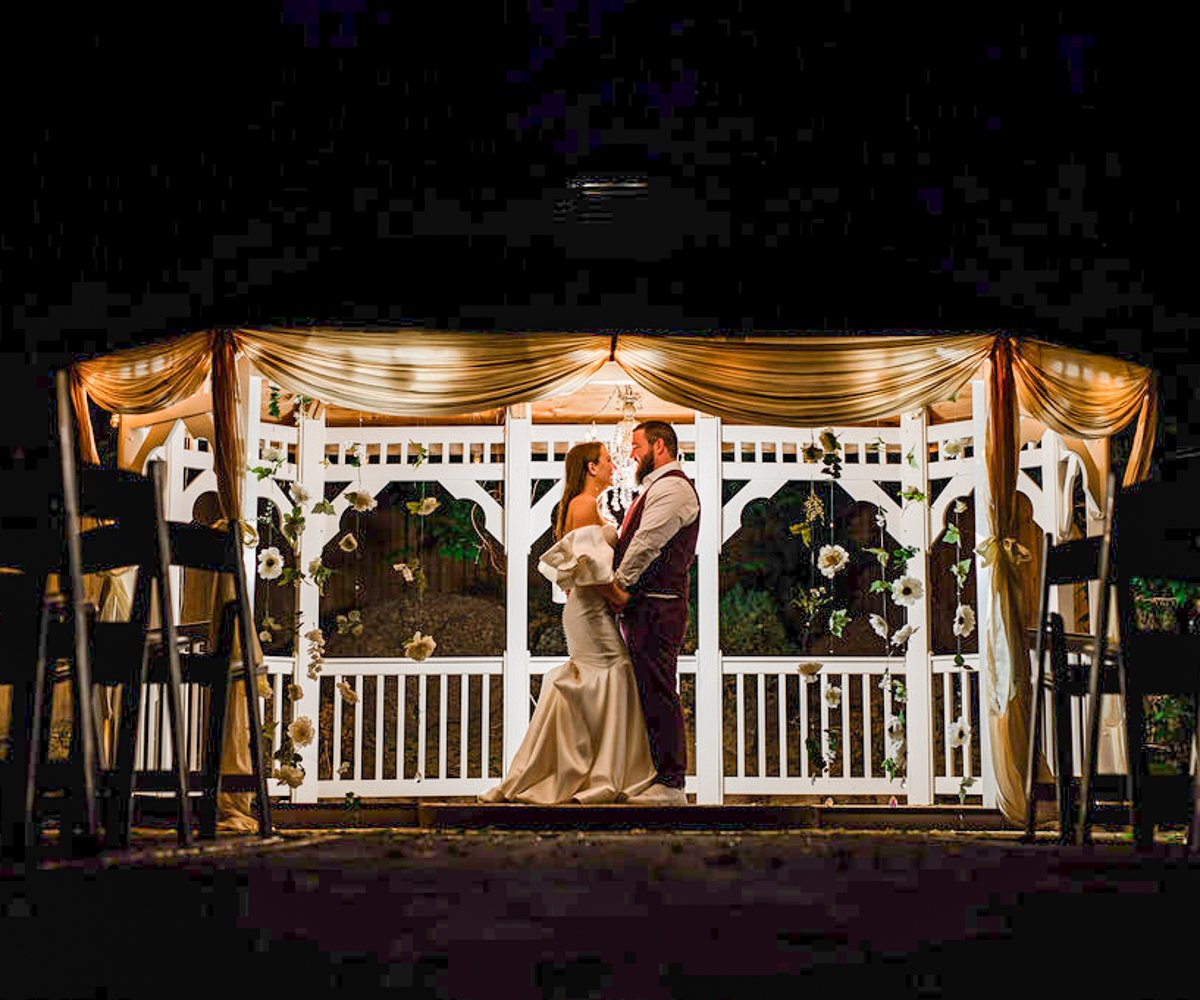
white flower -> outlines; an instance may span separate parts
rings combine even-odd
[[[260,552],[258,560],[258,575],[265,580],[274,580],[282,574],[283,566],[282,555],[277,547],[271,546]]]
[[[286,457],[284,452],[273,446],[269,446],[262,450],[261,456],[264,461],[268,463],[282,463]]]
[[[941,449],[941,456],[945,458],[955,458],[960,457],[964,453],[965,443],[963,439],[959,438],[943,441]]]
[[[302,687],[297,684],[293,683],[288,685],[287,691],[290,701],[294,703],[302,699],[304,692]]]
[[[405,563],[397,563],[392,566],[393,570],[401,574],[405,581],[409,583],[414,582],[415,577],[412,569]]]
[[[874,520],[877,527],[885,528],[887,524],[887,514],[881,509],[878,508],[874,516]]]
[[[961,499],[955,501],[953,508],[955,513],[964,513],[967,509],[967,505],[965,501]]]
[[[953,634],[965,638],[970,636],[974,630],[976,622],[975,615],[972,606],[959,604],[957,608],[953,628]]]
[[[831,708],[836,708],[840,706],[842,694],[840,686],[829,685],[825,690],[824,697],[826,704]]]
[[[308,679],[312,680],[316,680],[319,676],[322,670],[323,664],[323,660],[319,659],[312,659],[308,665],[307,670]]]
[[[339,681],[336,686],[338,690],[347,704],[353,705],[357,703],[359,699],[357,692],[345,681]]]
[[[311,498],[310,491],[303,485],[299,483],[294,483],[292,489],[293,503],[298,506],[309,502]]]
[[[429,657],[436,648],[437,644],[432,636],[424,635],[418,630],[409,641],[404,644],[405,656],[416,661],[422,661]]]
[[[889,755],[892,759],[897,769],[903,769],[906,763],[906,744],[902,742],[890,744]]]
[[[819,673],[822,668],[822,663],[815,661],[801,662],[797,667],[798,671],[807,683],[813,683],[817,681]]]
[[[351,762],[345,761],[339,766],[338,773],[342,778],[349,777],[352,773],[353,768]]]
[[[957,748],[962,746],[967,740],[971,733],[971,727],[961,716],[951,724],[949,734],[950,744],[952,748]]]
[[[869,619],[871,627],[876,634],[882,638],[888,638],[889,632],[889,627],[885,619],[881,616],[877,614],[870,614]]]
[[[295,746],[303,747],[312,743],[314,736],[314,730],[311,720],[307,717],[298,717],[288,726],[288,734]]]
[[[304,771],[298,767],[291,765],[282,765],[275,771],[273,776],[282,784],[294,789],[302,784],[304,779]]]
[[[917,629],[917,627],[907,624],[895,632],[891,639],[891,643],[898,647],[903,646]]]
[[[264,629],[258,633],[259,642],[268,643],[272,641],[272,632],[268,629]]]
[[[359,635],[363,634],[364,626],[361,619],[361,612],[356,609],[346,614],[338,614],[336,618],[337,630],[339,634],[348,634]]]
[[[356,536],[351,532],[347,532],[339,541],[339,547],[343,552],[350,553],[354,551],[358,548],[358,542]]]
[[[889,740],[894,745],[902,744],[905,739],[905,731],[906,727],[904,721],[898,716],[893,716],[889,721],[886,728],[886,732]]]
[[[919,580],[910,576],[903,576],[895,581],[892,588],[893,601],[897,604],[903,606],[914,606],[923,595],[923,586]]]
[[[311,644],[321,647],[325,646],[325,637],[320,629],[312,629],[304,634],[304,638]]]
[[[307,571],[309,575],[314,577],[319,575],[324,568],[322,558],[318,557],[310,561]]]
[[[836,573],[845,567],[848,561],[848,553],[841,545],[823,545],[818,554],[818,570],[827,578],[832,579]]]
[[[377,502],[373,496],[368,492],[364,490],[352,490],[346,492],[344,495],[351,504],[356,512],[360,513],[373,511],[377,506]]]
[[[426,516],[437,510],[440,506],[440,501],[434,497],[426,497],[418,501],[409,501],[406,506],[411,513],[418,516]]]

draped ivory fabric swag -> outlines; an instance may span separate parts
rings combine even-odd
[[[611,357],[637,384],[666,401],[734,420],[802,426],[866,422],[931,405],[957,393],[982,372],[987,383],[991,410],[985,451],[994,555],[989,627],[980,652],[992,689],[989,717],[999,807],[1011,821],[1023,817],[1025,759],[1031,699],[1021,612],[1023,599],[1013,561],[1015,529],[1019,410],[1066,435],[1083,438],[1109,437],[1136,418],[1137,428],[1124,484],[1146,479],[1156,427],[1157,389],[1153,371],[1121,360],[1005,334],[831,335],[788,337],[557,333],[471,333],[447,331],[245,328],[199,332],[158,344],[79,361],[73,366],[73,389],[85,459],[97,461],[85,400],[116,413],[149,413],[194,395],[211,376],[216,439],[214,449],[220,502],[226,518],[239,518],[245,466],[235,361],[239,352],[281,389],[349,409],[414,417],[456,414],[569,394],[584,385]],[[227,742],[226,756],[233,765],[233,744],[246,745],[245,737]],[[236,763],[248,771],[248,748]]]

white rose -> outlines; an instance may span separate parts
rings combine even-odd
[[[841,702],[842,694],[840,686],[831,686],[826,687],[824,696],[826,704],[831,708],[836,708],[840,706]]]
[[[886,728],[887,735],[890,741],[893,745],[902,744],[905,739],[905,735],[906,727],[904,721],[899,716],[894,716],[889,721]]]
[[[822,663],[815,661],[809,661],[798,664],[797,669],[806,682],[813,683],[817,681],[819,673],[822,668]]]
[[[292,489],[293,503],[298,506],[307,503],[311,500],[311,496],[310,492],[306,487],[299,483],[295,483]]]
[[[265,580],[274,580],[282,574],[283,566],[282,555],[277,547],[271,546],[260,552],[258,559],[258,575]]]
[[[340,777],[350,777],[353,769],[350,761],[344,761],[339,767],[338,772]]]
[[[437,644],[432,636],[424,635],[418,630],[409,641],[404,644],[405,656],[416,661],[422,661],[429,657],[436,648]]]
[[[359,699],[357,692],[345,681],[339,681],[336,686],[338,690],[347,704],[353,705],[357,703]]]
[[[876,634],[884,639],[888,638],[889,632],[889,627],[885,619],[881,616],[877,614],[870,614],[869,619],[871,627]]]
[[[941,452],[942,457],[947,458],[955,458],[960,457],[964,453],[965,443],[962,439],[950,439],[942,443]]]
[[[300,747],[307,746],[312,743],[314,736],[314,729],[311,720],[306,717],[299,717],[292,722],[288,728],[288,733],[294,745]]]
[[[971,727],[961,716],[951,724],[949,734],[950,744],[952,748],[957,748],[962,746],[967,740],[971,733]]]
[[[293,683],[288,685],[287,691],[290,701],[294,703],[302,699],[304,692],[302,687],[297,684]]]
[[[895,632],[891,639],[891,643],[897,647],[903,646],[917,629],[916,627],[906,624]]]
[[[279,449],[273,446],[269,446],[262,450],[261,456],[263,460],[268,463],[282,463],[285,459],[285,453]]]
[[[377,501],[370,493],[364,490],[351,490],[343,494],[353,507],[355,511],[360,513],[374,511],[377,506]]]
[[[953,634],[962,637],[969,637],[974,630],[976,622],[975,615],[972,607],[968,605],[958,605],[953,626]]]
[[[284,765],[275,770],[274,777],[282,784],[284,784],[293,789],[298,787],[303,783],[304,777],[304,771],[298,767],[291,765]]]
[[[845,567],[848,562],[848,552],[840,545],[823,545],[818,554],[818,570],[827,578],[832,579],[836,573]]]

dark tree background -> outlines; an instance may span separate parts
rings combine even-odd
[[[9,56],[0,61],[8,101],[0,256],[7,445],[45,433],[44,375],[71,356],[216,324],[287,322],[414,323],[443,327],[714,330],[1009,329],[1125,355],[1164,372],[1167,447],[1197,442],[1195,329],[1188,239],[1196,226],[1193,172],[1185,147],[1192,41],[1182,25],[1091,4],[1021,4],[983,12],[955,5],[836,3],[734,6],[709,14],[691,5],[608,0],[490,1],[469,6],[404,4],[391,0],[281,0],[275,3],[143,8],[20,6],[3,14]],[[640,171],[650,182],[646,198],[611,201],[590,212],[571,198],[570,178],[587,171]]]

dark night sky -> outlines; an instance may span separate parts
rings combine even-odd
[[[1189,126],[1191,42],[1183,24],[1131,20],[1090,5],[1023,4],[963,14],[963,5],[745,3],[717,5],[601,1],[416,5],[389,0],[284,0],[274,3],[202,6],[186,21],[171,4],[152,12],[38,10],[37,22],[11,23],[6,39],[26,57],[3,70],[14,101],[0,229],[0,329],[11,358],[37,371],[68,355],[209,325],[278,322],[414,323],[459,328],[866,329],[1009,329],[1120,354],[1162,369],[1168,414],[1183,440],[1200,432],[1200,412],[1190,408],[1199,321],[1187,244],[1195,219],[1191,158],[1180,155]],[[582,222],[578,209],[558,212],[573,174],[604,169],[648,174],[649,196],[607,205],[610,221]]]

